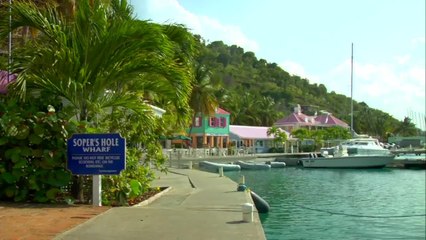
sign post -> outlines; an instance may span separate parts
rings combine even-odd
[[[67,142],[67,168],[75,175],[93,175],[92,192],[92,204],[96,206],[101,206],[101,175],[118,175],[121,171],[125,169],[125,159],[126,141],[117,133],[111,133],[109,134],[74,134]]]
[[[101,196],[102,188],[102,175],[93,175],[92,178],[92,205],[95,206],[102,206],[102,194]]]

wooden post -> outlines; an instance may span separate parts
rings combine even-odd
[[[203,134],[203,146],[204,148],[207,144],[207,135],[205,134]]]

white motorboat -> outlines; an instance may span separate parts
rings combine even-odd
[[[370,137],[361,137],[348,140],[337,147],[325,149],[322,149],[321,153],[321,157],[317,157],[315,154],[311,154],[310,158],[304,158],[299,161],[306,168],[381,168],[392,162],[395,157],[389,150],[381,146],[378,140]],[[352,43],[351,66],[351,124],[350,129],[353,135],[356,135],[353,126],[353,103],[352,99],[353,67],[353,45]]]
[[[321,157],[311,154],[310,158],[305,158],[301,159],[301,164],[306,168],[381,168],[392,162],[395,157],[389,150],[382,147],[377,139],[371,138],[357,138],[353,139],[349,139],[338,146],[333,148],[321,149]]]

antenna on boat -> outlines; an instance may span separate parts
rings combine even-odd
[[[350,125],[352,137],[354,137],[355,133],[354,135],[353,122],[353,44],[352,42],[351,49],[351,127]]]

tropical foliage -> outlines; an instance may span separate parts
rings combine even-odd
[[[45,104],[55,105],[57,112],[61,114],[61,121],[75,120],[86,124],[86,132],[118,132],[128,140],[128,166],[134,166],[137,161],[140,168],[130,167],[119,176],[110,177],[104,180],[106,185],[119,190],[105,196],[120,197],[120,199],[104,199],[109,202],[122,202],[122,196],[132,197],[145,191],[152,178],[148,177],[148,165],[161,165],[163,160],[157,138],[166,130],[164,126],[185,126],[189,118],[189,99],[191,91],[193,44],[193,37],[184,27],[177,25],[161,25],[134,19],[130,7],[125,0],[101,1],[79,1],[74,11],[66,15],[61,14],[60,9],[52,5],[37,6],[29,1],[14,1],[11,9],[13,17],[11,24],[13,30],[29,27],[34,34],[33,38],[27,38],[23,45],[15,47],[13,71],[19,74],[18,81],[9,88],[9,96],[17,96],[20,106],[38,96],[55,96],[60,101],[54,102],[45,101]],[[85,202],[83,190],[87,183],[85,178],[74,178],[73,188],[79,188],[78,194],[72,196]],[[149,104],[154,104],[169,111],[164,119],[158,119]],[[3,40],[9,32],[8,19],[0,18],[0,36]],[[65,154],[55,157],[56,164],[63,167],[65,162]],[[63,145],[66,138],[63,137],[56,140]]]
[[[71,198],[71,194],[66,188],[71,180],[71,173],[65,169],[66,139],[72,134],[78,131],[77,123],[65,121],[51,108],[50,111],[38,109],[35,104],[19,104],[12,100],[5,104],[1,102],[0,107],[0,199],[5,200],[22,201],[49,202],[63,201]]]
[[[274,141],[273,139],[274,144],[274,148],[276,148],[279,146],[281,147],[287,140],[287,134],[279,128],[275,126],[271,126],[267,131],[267,136],[274,135]]]
[[[338,127],[329,127],[321,129],[314,130],[310,130],[306,128],[300,128],[292,132],[292,135],[303,142],[312,143],[314,144],[306,146],[301,145],[301,150],[306,152],[313,151],[325,146],[330,141],[347,139],[351,138],[351,134],[349,130],[344,128]],[[305,140],[312,140],[310,141],[303,141]]]

